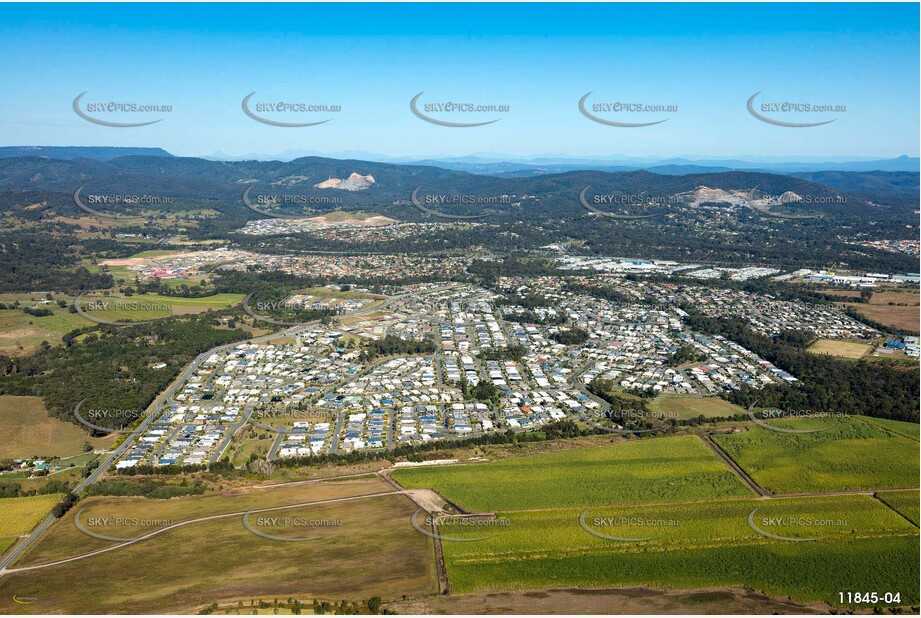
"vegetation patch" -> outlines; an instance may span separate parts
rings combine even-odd
[[[821,430],[814,433],[788,434],[754,426],[741,433],[713,435],[713,440],[761,486],[778,493],[915,487],[918,483],[919,454],[917,441],[884,430],[873,422],[858,417],[789,419],[770,422],[781,428],[800,430]]]
[[[506,459],[489,463],[415,468],[393,471],[392,478],[408,488],[431,488],[469,511],[492,511],[501,510],[706,499],[750,495],[748,490],[695,435],[623,442],[613,445]]]

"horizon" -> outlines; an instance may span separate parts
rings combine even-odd
[[[684,161],[690,164],[736,162],[758,165],[802,163],[811,164],[828,163],[832,164],[861,163],[880,161],[890,162],[907,159],[921,161],[919,157],[906,154],[883,156],[851,155],[832,155],[828,156],[812,155],[694,154],[657,154],[641,156],[618,154],[584,155],[560,153],[540,153],[525,155],[508,153],[472,152],[465,154],[432,154],[398,155],[369,152],[348,152],[288,151],[272,153],[244,153],[178,154],[160,146],[143,146],[100,144],[75,145],[27,144],[1,145],[0,149],[10,148],[29,149],[83,149],[92,148],[107,149],[112,148],[160,150],[173,157],[225,161],[238,161],[287,162],[303,158],[315,157],[342,160],[362,160],[381,163],[406,164],[425,162],[516,163],[524,165],[538,163],[562,165],[573,165],[581,163],[604,164],[636,164],[658,165],[671,162]]]
[[[128,5],[113,13],[110,5],[2,5],[0,51],[10,62],[0,81],[5,90],[3,144],[56,142],[163,148],[176,156],[219,157],[282,156],[288,151],[389,153],[392,158],[445,158],[512,151],[520,158],[562,157],[603,158],[739,157],[722,153],[746,151],[757,157],[840,157],[842,151],[873,159],[919,156],[918,4],[839,4],[831,15],[822,4],[772,5],[673,5],[539,4],[522,13],[519,5],[355,5],[276,6],[210,5]],[[169,106],[168,110],[138,113],[93,113],[88,107],[110,103]],[[494,112],[439,113],[439,103],[485,104]],[[102,126],[75,114],[74,106],[98,120],[155,122],[131,128]],[[324,111],[260,112],[273,102],[325,107]],[[829,106],[830,112],[770,111],[787,103]],[[650,105],[655,111],[616,111],[610,105]],[[361,13],[361,24],[341,17],[345,10]],[[482,126],[442,126],[459,121]],[[317,126],[283,127],[286,122]],[[417,115],[409,104],[418,96]]]

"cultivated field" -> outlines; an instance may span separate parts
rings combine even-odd
[[[48,515],[53,507],[61,498],[63,494],[49,494],[36,496],[9,498],[0,498],[0,556],[21,536],[27,534]]]
[[[262,538],[244,528],[241,516],[213,519],[172,529],[146,540],[95,556],[52,567],[10,574],[0,578],[0,612],[22,611],[11,600],[13,594],[37,599],[30,608],[43,613],[192,613],[214,602],[248,601],[252,598],[362,600],[375,595],[388,599],[436,592],[436,583],[431,540],[413,530],[408,520],[414,508],[404,496],[391,495],[277,511],[263,516],[336,522],[340,525],[286,529],[260,524],[256,514],[248,520],[257,530],[275,535],[319,540],[286,542]],[[207,514],[234,512],[249,508],[318,500],[392,490],[378,479],[328,484],[305,484],[279,488],[160,501],[93,497],[75,508],[88,507],[81,521],[88,523],[90,508],[97,518],[117,513],[129,518],[130,512],[147,521],[169,519],[181,521]],[[70,513],[38,545],[43,561],[62,551],[58,548],[45,549],[64,540],[75,554],[86,548],[74,534],[104,546],[114,543],[89,538],[74,529]],[[116,536],[129,536],[125,525],[93,528]],[[68,581],[92,582],[92,586],[69,586]],[[36,551],[32,551],[27,562],[36,562]]]
[[[786,434],[754,426],[741,433],[714,435],[713,440],[761,486],[778,493],[918,487],[919,452],[917,441],[885,430],[874,422],[858,417],[843,418],[815,418],[775,421],[776,426],[799,430],[824,429],[820,432],[808,434]]]
[[[852,341],[825,339],[819,339],[807,348],[808,351],[818,354],[822,354],[840,357],[850,359],[859,359],[872,351],[873,347],[866,343]]]
[[[919,513],[921,506],[919,506],[919,491],[892,491],[878,493],[877,497],[895,510],[900,513],[917,526],[921,520]]]
[[[749,491],[695,435],[628,441],[613,445],[506,459],[488,463],[403,469],[392,472],[393,479],[408,488],[432,488],[469,511],[492,511],[499,510],[687,500],[750,495]]]
[[[113,437],[101,438],[89,438],[87,432],[78,425],[62,421],[49,416],[40,398],[33,397],[2,395],[0,401],[0,459],[29,458],[35,456],[45,456],[65,457],[81,453],[83,444],[88,442],[96,449],[106,448],[112,443]]]
[[[509,590],[649,586],[668,589],[705,589],[749,585],[772,596],[839,604],[838,592],[858,585],[902,593],[902,604],[918,603],[918,528],[872,496],[836,496],[769,500],[727,499],[700,502],[635,506],[598,506],[585,512],[585,528],[579,523],[583,509],[554,509],[554,500],[548,495],[546,510],[500,511],[496,518],[502,525],[463,526],[442,525],[438,533],[449,538],[483,539],[465,542],[443,541],[443,547],[452,593],[485,593]],[[804,543],[767,537],[750,526],[748,517],[755,508],[754,525],[766,533],[792,539],[814,539]],[[619,540],[600,538],[590,530]]]
[[[893,420],[868,417],[863,417],[865,421],[899,435],[911,438],[917,441],[921,440],[921,425],[914,423]]]
[[[650,403],[649,409],[659,415],[666,420],[671,418],[682,419],[696,418],[702,415],[707,418],[718,417],[727,417],[739,414],[746,414],[744,409],[718,397],[694,397],[672,396],[660,396]]]
[[[50,494],[34,496],[11,498],[0,498],[0,537],[11,537],[29,533],[37,524],[49,514],[52,508],[61,498],[62,494]]]

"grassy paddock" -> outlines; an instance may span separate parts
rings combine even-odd
[[[330,504],[272,514],[294,518],[315,518],[341,521],[341,526],[318,531],[316,541],[283,542],[261,538],[247,530],[238,517],[203,522],[171,530],[160,536],[107,553],[45,569],[9,574],[0,579],[0,614],[23,611],[11,599],[14,594],[37,599],[30,608],[41,613],[192,613],[214,602],[225,603],[243,599],[325,598],[359,600],[377,595],[389,600],[404,595],[435,594],[436,588],[431,540],[413,530],[408,521],[413,509],[406,497],[384,496],[361,501]],[[92,585],[74,586],[75,581],[92,582]]]
[[[745,413],[745,409],[718,397],[660,396],[650,403],[649,409],[666,420],[672,418],[683,420],[703,416],[708,418],[719,417],[726,417]]]
[[[807,351],[818,354],[830,355],[847,359],[860,359],[872,351],[873,347],[866,343],[860,342],[830,339],[819,339],[808,347]]]
[[[30,458],[35,455],[64,457],[80,454],[84,443],[89,442],[95,449],[106,448],[112,443],[113,437],[101,438],[89,438],[87,432],[78,425],[62,421],[49,416],[40,398],[36,397],[2,395],[0,401],[0,459]]]

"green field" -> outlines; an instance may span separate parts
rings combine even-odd
[[[453,593],[538,588],[648,586],[683,589],[749,585],[775,596],[788,596],[804,601],[838,602],[837,592],[862,587],[901,592],[905,604],[918,602],[918,529],[871,496],[840,496],[832,497],[769,500],[733,499],[699,503],[649,505],[641,507],[598,507],[587,512],[586,526],[600,533],[621,538],[653,540],[635,542],[615,541],[593,536],[579,524],[580,508],[500,513],[499,518],[508,522],[506,526],[480,527],[441,526],[439,533],[454,538],[489,538],[470,542],[442,542]],[[808,542],[782,541],[764,537],[748,526],[748,515],[757,507],[756,525],[772,534],[795,538],[819,538]],[[779,525],[770,524],[773,518],[787,518]]]
[[[892,420],[867,417],[863,417],[865,421],[881,427],[899,435],[911,438],[917,441],[921,440],[921,427],[919,424]]]
[[[226,293],[197,298],[190,298],[151,294],[127,296],[97,297],[83,297],[80,304],[88,314],[99,319],[113,321],[140,321],[168,317],[172,315],[180,315],[200,313],[213,309],[222,309],[241,302],[245,295]],[[99,309],[92,309],[94,303],[107,303]]]
[[[717,417],[727,417],[745,413],[745,409],[718,397],[695,397],[673,396],[661,396],[650,402],[649,409],[666,420],[672,418],[683,420],[703,416],[708,418]]]
[[[878,492],[877,497],[892,508],[903,515],[917,526],[921,520],[921,505],[919,505],[919,491],[891,491],[887,492]]]
[[[687,500],[750,495],[749,491],[695,435],[638,440],[611,445],[505,459],[489,463],[400,469],[392,473],[394,480],[409,488],[432,488],[469,511],[489,511],[532,508],[563,507]]]
[[[15,356],[28,354],[35,351],[44,340],[53,345],[60,343],[63,335],[75,329],[91,325],[91,323],[75,313],[70,313],[67,308],[60,308],[55,303],[42,304],[30,300],[31,296],[15,295],[4,295],[6,298],[0,300],[6,303],[17,298],[23,307],[35,307],[52,311],[53,315],[42,317],[32,316],[19,309],[10,309],[0,310],[0,354]],[[69,302],[73,299],[65,298]]]
[[[786,434],[754,426],[742,433],[713,435],[713,439],[761,486],[778,493],[918,487],[919,451],[917,441],[883,430],[879,425],[859,417],[842,418],[816,418],[774,421],[779,427],[803,430],[824,429],[820,432],[808,434]]]

